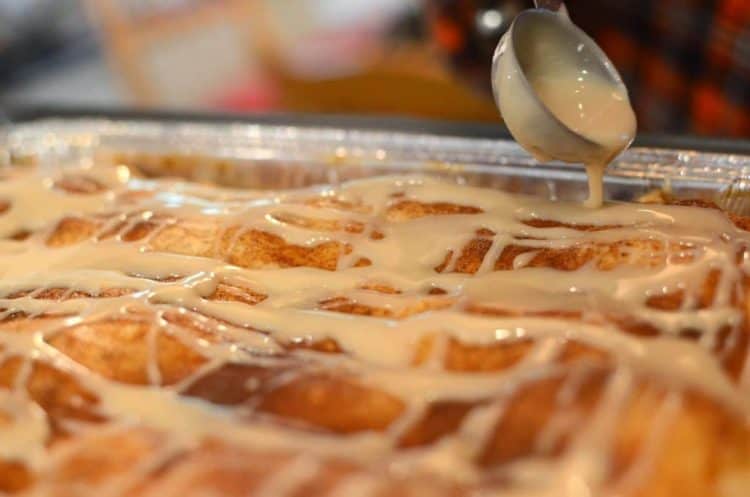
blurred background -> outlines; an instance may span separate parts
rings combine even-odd
[[[489,91],[489,65],[493,48],[516,14],[532,4],[524,0],[0,0],[0,101],[10,104],[43,104],[247,112],[280,111],[398,115],[485,122],[500,121]],[[750,138],[750,0],[568,0],[567,5],[573,20],[598,40],[627,81],[642,131]]]

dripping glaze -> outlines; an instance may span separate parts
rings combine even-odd
[[[563,8],[558,12],[535,9],[519,14],[509,32],[500,40],[493,64],[492,83],[499,109],[511,133],[517,142],[540,161],[555,160],[583,164],[588,175],[589,197],[585,205],[592,208],[601,207],[603,200],[603,178],[605,169],[612,160],[632,143],[636,132],[636,117],[630,102],[627,89],[611,63],[593,40],[571,22]]]

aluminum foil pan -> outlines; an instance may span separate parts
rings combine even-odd
[[[512,141],[450,137],[413,133],[297,126],[176,122],[146,122],[105,119],[49,119],[7,127],[1,138],[1,160],[7,165],[38,164],[43,167],[59,167],[84,161],[114,161],[136,166],[146,175],[175,175],[241,188],[285,189],[385,174],[423,173],[448,177],[458,182],[569,200],[583,199],[586,195],[586,179],[583,168],[560,163],[539,164]],[[722,199],[721,192],[734,191],[750,177],[750,155],[715,154],[687,150],[634,148],[627,151],[608,168],[605,180],[606,197],[615,200],[630,200],[661,188],[678,197]]]

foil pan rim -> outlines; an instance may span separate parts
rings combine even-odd
[[[485,172],[496,169],[499,175],[511,168],[528,176],[562,175],[571,178],[583,177],[583,169],[579,166],[555,162],[539,164],[512,140],[447,136],[397,131],[336,128],[326,126],[196,122],[184,121],[166,122],[92,118],[50,118],[7,126],[0,140],[4,156],[27,155],[55,158],[90,156],[94,151],[101,148],[208,155],[219,158],[256,160],[333,162],[339,164],[398,163],[420,168],[461,166],[468,173],[479,167]],[[717,188],[733,181],[750,176],[750,155],[699,152],[694,150],[634,147],[623,153],[607,170],[608,181],[677,181]]]

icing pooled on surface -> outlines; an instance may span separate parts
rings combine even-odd
[[[703,206],[610,204],[598,210],[447,182],[425,176],[378,177],[325,187],[280,191],[240,191],[171,180],[134,178],[127,168],[98,166],[74,169],[11,171],[0,184],[0,235],[0,462],[0,490],[42,495],[506,495],[510,496],[677,495],[684,487],[718,489],[724,475],[735,481],[749,470],[750,368],[747,364],[747,249],[750,235],[720,210]],[[710,477],[696,470],[677,483],[659,483],[666,459],[679,469],[700,463],[684,460],[686,449],[722,459]],[[686,432],[696,436],[680,447]]]

